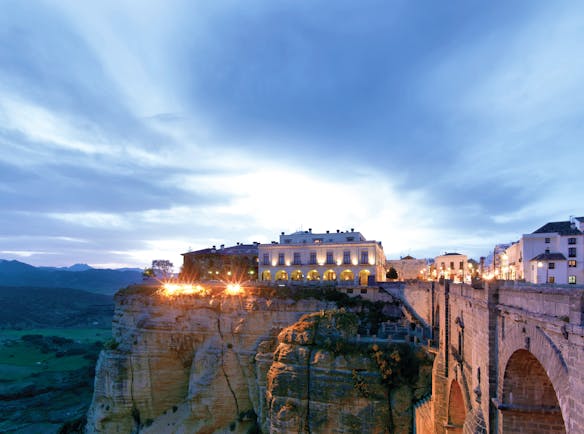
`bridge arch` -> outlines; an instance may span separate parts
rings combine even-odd
[[[541,380],[536,386],[541,390],[553,391],[555,400],[553,405],[548,405],[548,401],[538,401],[529,408],[523,409],[525,414],[542,406],[544,415],[557,414],[561,423],[561,429],[548,431],[541,428],[521,428],[521,433],[554,433],[567,432],[563,422],[569,419],[569,385],[567,364],[560,350],[551,338],[559,339],[551,332],[541,327],[528,322],[518,326],[501,327],[499,334],[500,346],[498,361],[499,370],[497,393],[499,401],[499,429],[505,432],[504,427],[508,427],[512,420],[514,414],[519,414],[516,404],[521,406],[524,401],[518,398],[522,393],[527,393],[526,389],[531,381],[528,376],[516,376],[529,370],[537,374]],[[521,423],[530,421],[523,418]]]
[[[529,351],[525,349],[519,349],[512,354],[508,361],[504,372],[501,409],[502,417],[501,424],[502,432],[520,432],[528,434],[544,433],[549,434],[565,434],[566,430],[559,402],[551,380],[547,374],[544,367],[536,357]]]
[[[463,393],[460,384],[455,379],[451,382],[448,403],[447,424],[445,427],[447,433],[462,434],[467,411],[466,410]]]

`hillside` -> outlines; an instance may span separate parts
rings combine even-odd
[[[43,267],[36,267],[17,261],[0,260],[0,283],[5,286],[23,286],[49,288],[68,288],[79,289],[102,294],[113,295],[117,290],[142,281],[142,275],[141,271],[124,269],[120,270],[106,269],[95,269],[85,266],[63,269]]]
[[[51,288],[0,286],[0,328],[73,327],[110,327],[113,311],[113,296],[93,293],[77,289],[63,288]]]

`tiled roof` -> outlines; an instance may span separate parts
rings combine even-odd
[[[557,233],[561,235],[578,235],[583,233],[575,227],[574,229],[569,221],[563,221],[559,222],[550,222],[541,227],[532,233]]]
[[[531,259],[531,261],[553,261],[566,260],[566,257],[561,253],[542,253]]]
[[[257,244],[239,244],[234,246],[212,249],[214,248],[208,248],[190,252],[184,253],[181,255],[198,255],[209,254],[213,253],[225,255],[258,255],[258,248]]]

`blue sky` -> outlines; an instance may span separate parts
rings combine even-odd
[[[97,266],[144,266],[162,257],[180,265],[180,253],[216,244],[275,240],[281,231],[357,229],[370,239],[382,241],[387,256],[432,257],[446,251],[460,251],[476,258],[489,252],[496,243],[513,241],[547,222],[584,214],[584,145],[584,6],[576,2],[288,1],[3,1],[0,28],[0,258],[21,260],[36,265],[67,265],[81,261]]]

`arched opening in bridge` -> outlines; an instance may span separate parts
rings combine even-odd
[[[265,281],[270,281],[271,279],[271,272],[268,270],[266,270],[262,272],[262,280]]]
[[[281,270],[277,272],[275,278],[276,276],[276,280],[288,280],[288,274],[285,270]]]
[[[464,422],[466,417],[466,409],[462,392],[460,385],[455,379],[451,382],[448,404],[448,422],[445,428],[447,433],[458,433],[462,434]]]
[[[370,274],[370,271],[368,270],[361,270],[359,273],[359,284],[362,285],[367,285],[368,283],[368,278]]]
[[[354,278],[354,274],[351,270],[347,269],[347,270],[342,271],[340,275],[341,281],[352,281]]]
[[[296,270],[291,272],[291,279],[294,281],[298,281],[302,280],[304,276],[303,275],[301,271],[302,270]]]
[[[313,281],[314,280],[320,280],[320,275],[318,271],[316,270],[312,270],[308,272],[307,276],[307,280]]]
[[[324,280],[330,281],[335,280],[336,280],[336,274],[334,270],[330,269],[324,272]]]
[[[519,432],[527,434],[543,433],[548,434],[565,434],[566,430],[555,390],[543,366],[531,352],[522,349],[513,353],[508,362],[504,373],[501,411],[502,417],[502,432]]]

